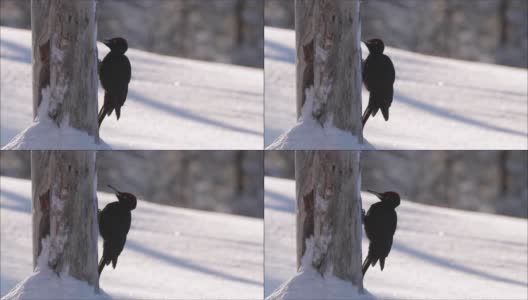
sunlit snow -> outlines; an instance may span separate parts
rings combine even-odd
[[[134,49],[134,45],[130,45],[127,55],[132,63],[132,77],[126,102],[122,110],[121,119],[117,121],[114,114],[104,120],[99,136],[113,149],[263,149],[263,70],[259,69],[185,59],[160,55]],[[6,146],[16,135],[32,125],[32,102],[31,31],[1,26],[0,31],[0,92],[1,124],[0,148]],[[84,147],[79,140],[61,141],[64,148],[79,149]],[[99,58],[104,57],[108,51],[107,47],[98,43]],[[103,89],[99,88],[99,109],[103,103]],[[55,146],[55,138],[51,136],[49,145]],[[71,134],[67,132],[63,137],[71,139]],[[69,147],[68,143],[78,146]]]
[[[395,66],[396,72],[395,92],[388,123],[379,115],[369,119],[363,133],[364,138],[376,149],[511,149],[528,149],[528,73],[526,69],[463,61],[423,55],[386,46],[386,54],[390,56]],[[297,130],[295,90],[295,31],[265,27],[265,148],[285,138],[281,135],[293,128]],[[308,149],[313,144],[327,142],[316,131],[314,136],[303,133],[305,146],[300,148]],[[358,149],[355,145],[344,139],[339,149]],[[363,110],[368,105],[368,92],[363,88],[362,99]],[[363,44],[362,53],[365,58],[369,52]],[[277,143],[272,147],[277,148]]]
[[[171,207],[138,200],[137,208],[132,212],[132,224],[124,250],[120,256],[116,269],[109,267],[105,268],[100,279],[100,287],[111,298],[120,299],[261,299],[263,294],[263,219]],[[0,295],[3,297],[21,281],[31,276],[31,280],[53,285],[60,284],[64,286],[80,288],[85,283],[55,280],[44,274],[34,274],[32,268],[31,181],[0,176],[1,184],[0,199],[0,259],[1,263],[0,276]],[[98,192],[99,208],[103,207],[108,203],[116,200],[115,195]],[[99,237],[99,255],[103,244]],[[83,290],[76,289],[69,294],[76,292],[84,294]]]
[[[398,223],[391,252],[386,261],[384,270],[380,271],[379,264],[369,269],[363,282],[364,287],[368,292],[367,298],[371,296],[377,299],[525,299],[528,292],[528,240],[528,221],[524,219],[435,207],[411,202],[404,199],[397,209]],[[305,289],[304,297],[313,298],[320,294],[310,286],[324,284],[325,288],[333,287],[352,296],[355,292],[350,284],[348,288],[335,278],[323,279],[315,272],[304,274],[297,273],[296,267],[295,210],[295,182],[291,180],[265,177],[265,297],[270,296],[293,278],[295,291]],[[369,193],[362,193],[363,208],[367,210],[378,199]],[[363,234],[362,252],[367,254],[368,242]],[[279,297],[275,299],[288,299],[288,297]],[[333,296],[336,291],[329,291]]]

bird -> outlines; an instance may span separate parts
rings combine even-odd
[[[111,261],[114,269],[115,269],[117,263],[118,257],[123,250],[126,242],[127,235],[130,229],[131,223],[131,211],[135,209],[137,204],[136,198],[133,194],[125,192],[120,192],[109,184],[108,187],[114,190],[118,199],[118,201],[107,204],[104,209],[98,213],[99,231],[103,239],[103,253],[98,266],[99,277],[105,265],[109,265]]]
[[[105,91],[104,98],[104,103],[99,112],[98,119],[99,129],[105,116],[109,116],[115,110],[117,120],[119,120],[122,107],[127,97],[128,89],[128,85],[131,79],[131,65],[129,60],[125,54],[128,48],[128,45],[126,39],[119,37],[106,40],[103,43],[111,50],[104,58],[100,64],[99,69],[99,74],[101,85]]]
[[[383,40],[375,38],[369,40],[365,43],[369,51],[369,54],[364,63],[362,74],[364,86],[370,92],[368,105],[363,114],[362,119],[362,126],[364,127],[370,115],[375,116],[379,109],[380,110],[386,122],[389,118],[389,108],[391,105],[393,98],[393,86],[395,79],[395,71],[394,66],[391,60],[388,56],[383,54],[384,48]]]
[[[400,197],[398,193],[391,191],[380,193],[371,190],[367,190],[371,193],[375,194],[381,201],[371,205],[366,215],[362,212],[364,226],[366,234],[370,242],[367,256],[363,262],[362,271],[364,276],[367,270],[370,265],[375,266],[375,265],[379,259],[381,271],[384,267],[385,261],[392,247],[394,233],[395,233],[397,225],[397,215],[395,209],[400,203]]]

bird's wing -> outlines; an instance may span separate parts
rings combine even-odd
[[[128,92],[128,84],[126,85],[121,86],[119,90],[116,90],[114,95],[116,98],[116,110],[122,106],[123,106],[126,100]]]
[[[374,237],[378,237],[384,240],[392,237],[396,229],[397,222],[396,213],[393,208],[389,208],[381,202],[377,202],[372,205],[369,209],[366,216],[365,223],[365,231],[367,231],[369,236]]]
[[[126,67],[126,71],[127,85],[130,82],[131,78],[131,65],[129,59],[125,56],[124,56],[126,63],[125,62]]]
[[[130,225],[131,221],[130,212],[128,216],[122,212],[122,208],[120,206],[118,201],[110,203],[101,211],[99,219],[99,230],[101,235],[103,239],[107,240],[122,236],[128,232]]]
[[[370,68],[370,61],[368,56],[367,58],[363,63],[362,78],[363,82],[367,90],[371,91],[370,90],[369,82],[371,81],[371,75],[368,71]]]
[[[388,69],[388,77],[391,83],[394,83],[395,81],[395,69],[393,64],[391,60],[388,56],[385,56],[387,61]]]
[[[392,235],[394,235],[395,232],[397,227],[397,215],[395,211],[391,212],[393,213],[393,218],[390,218],[394,221],[390,224],[390,227]]]
[[[101,64],[100,71],[100,78],[104,88],[106,89],[118,87],[126,85],[130,82],[131,76],[131,67],[130,63],[128,59],[125,55],[112,55],[108,54],[103,60]]]
[[[125,229],[126,227],[126,234],[124,235],[128,234],[129,231],[131,226],[131,216],[130,211],[127,216],[124,219],[124,223],[123,225]]]

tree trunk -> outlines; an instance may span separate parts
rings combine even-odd
[[[96,29],[95,11],[96,5],[94,0],[73,1],[69,0],[31,0],[32,39],[33,61],[33,115],[35,119],[39,114],[46,114],[59,126],[69,126],[87,133],[95,138],[95,143],[99,143],[97,115],[98,104],[97,99],[98,79],[97,66]]]
[[[42,250],[42,240],[48,237],[49,249],[48,266],[57,273],[66,272],[73,277],[86,282],[98,289],[97,252],[98,225],[97,218],[96,179],[95,163],[96,155],[94,151],[31,151],[32,198],[33,202],[33,267],[37,266],[38,258]]]
[[[499,197],[506,197],[509,191],[508,190],[508,180],[509,174],[507,164],[508,166],[509,155],[509,151],[505,150],[500,150],[498,153],[498,161],[499,177],[499,187],[498,191]]]
[[[508,44],[509,40],[508,35],[508,28],[509,24],[508,17],[508,13],[510,1],[506,0],[501,0],[499,4],[498,11],[499,17],[498,15],[499,33],[500,31],[499,37],[499,41],[500,45],[504,46],[504,45]]]
[[[246,1],[247,0],[238,0],[235,5],[234,11],[235,17],[235,42],[237,47],[241,47],[244,43],[244,12]]]
[[[296,76],[297,117],[302,117],[302,108],[306,100],[306,90],[313,86],[314,90],[313,106],[311,114],[323,126],[329,122],[331,126],[347,131],[358,137],[359,142],[363,143],[361,119],[362,110],[361,95],[361,53],[360,42],[361,38],[360,25],[360,1],[340,0],[296,0],[295,6],[296,50],[297,55]]]
[[[361,245],[361,217],[360,182],[360,156],[359,151],[295,151],[296,190],[297,206],[297,267],[301,266],[301,260],[306,250],[306,239],[313,237],[314,245],[312,261],[312,266],[322,274],[331,271],[337,277],[351,282],[362,290],[361,260],[362,256]]]

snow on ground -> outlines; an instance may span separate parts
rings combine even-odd
[[[299,270],[293,277],[283,284],[266,299],[271,300],[296,300],[303,299],[326,300],[351,299],[375,299],[367,291],[359,292],[358,288],[347,281],[341,280],[329,272],[323,276],[311,266],[314,249],[314,242],[311,237],[305,241],[307,246],[301,261],[301,266]]]
[[[94,137],[85,132],[78,130],[67,125],[58,127],[51,119],[47,118],[35,122],[15,136],[9,143],[3,146],[1,150],[47,150],[51,149],[58,150],[111,150],[110,146],[103,141],[96,143]]]
[[[60,277],[48,267],[48,260],[50,247],[48,237],[42,240],[42,250],[41,254],[38,258],[37,266],[35,272],[19,283],[2,299],[7,300],[49,299],[61,300],[82,299],[101,300],[106,299],[110,299],[107,294],[102,291],[96,292],[93,287],[86,282],[81,281],[71,277],[67,272],[61,272]]]
[[[67,120],[63,120],[60,127],[48,116],[48,110],[50,103],[49,89],[44,89],[43,94],[42,102],[39,107],[37,116],[32,124],[17,135],[6,145],[1,150],[25,150],[29,149],[38,150],[56,149],[67,150],[84,150],[88,149],[97,150],[109,150],[110,148],[105,142],[101,140],[97,144],[94,136],[91,136],[87,133],[71,127]]]
[[[396,68],[395,96],[390,111],[390,119],[386,123],[380,115],[369,119],[364,130],[364,137],[377,149],[528,149],[528,99],[527,90],[528,74],[526,69],[515,68],[434,57],[386,47],[386,54],[390,56]],[[295,31],[265,27],[265,147],[271,145],[280,135],[296,125],[295,78]],[[364,110],[368,102],[368,92],[363,88],[362,98]],[[369,53],[363,44],[362,52],[364,57]]]
[[[115,114],[105,118],[99,136],[113,149],[262,149],[263,141],[263,71],[259,69],[191,60],[154,54],[130,48],[127,53],[132,65],[132,80],[129,86],[129,93],[120,120],[116,121]],[[32,124],[31,39],[31,31],[4,27],[0,27],[0,87],[1,129],[0,144],[2,148],[19,133]],[[108,51],[107,47],[99,43],[99,57],[103,58]],[[99,108],[103,102],[103,90],[99,87]]]
[[[323,126],[316,120],[312,116],[312,110],[314,99],[314,89],[312,87],[306,90],[306,101],[302,109],[302,115],[296,125],[292,128],[278,137],[273,143],[266,148],[266,150],[277,150],[308,149],[329,150],[336,149],[372,149],[372,147],[365,139],[361,145],[357,137],[346,131],[334,127],[329,119]]]
[[[115,270],[110,267],[104,268],[99,285],[111,298],[119,299],[261,299],[263,294],[263,221],[259,219],[179,208],[155,204],[140,200],[137,207],[132,213],[132,225],[125,248],[120,257]],[[31,184],[28,180],[0,177],[1,184],[0,201],[1,248],[0,295],[3,297],[22,280],[32,274],[31,211]],[[116,199],[113,194],[98,192],[99,208]],[[99,255],[103,244],[99,242]]]
[[[375,299],[525,299],[528,292],[528,259],[526,255],[528,251],[528,221],[523,219],[428,206],[403,200],[397,210],[399,219],[393,247],[382,273],[379,268],[379,264],[369,269],[364,280],[364,286]],[[291,180],[265,177],[265,297],[269,296],[285,282],[296,275],[295,228],[295,182]],[[366,210],[378,198],[368,193],[362,193],[363,206]],[[363,237],[363,251],[364,256],[368,249],[367,238]]]

